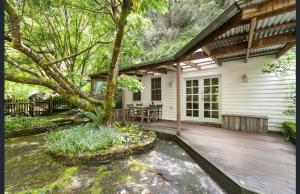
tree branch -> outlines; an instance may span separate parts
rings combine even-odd
[[[22,43],[20,28],[20,20],[18,16],[17,12],[6,0],[4,1],[5,5],[5,10],[8,15],[9,19],[9,23],[10,23],[9,27],[11,28],[12,39],[11,44],[12,42],[12,47],[20,51],[25,54],[37,63],[40,64],[41,64],[43,60],[42,59],[40,56],[40,55],[33,51],[33,50]]]
[[[63,58],[49,63],[44,66],[51,66],[51,65],[59,63],[69,59],[77,56],[80,55],[85,52],[91,49],[98,44],[108,44],[113,42],[110,41],[108,42],[98,41],[96,42],[90,46],[83,50],[79,52]]]
[[[51,89],[56,92],[63,92],[58,85],[54,82],[48,79],[42,78],[35,78],[23,76],[21,77],[16,75],[8,74],[10,73],[5,73],[4,78],[5,80],[14,82],[18,83],[34,85],[38,85],[47,87]]]
[[[5,34],[4,39],[5,40],[9,42],[12,42],[12,38],[10,36],[6,36]]]
[[[4,58],[7,63],[13,66],[22,71],[30,74],[38,78],[42,77],[41,76],[35,72],[34,72],[31,70],[27,68],[23,67],[19,65],[15,62],[11,60],[6,56],[4,57],[6,58]]]
[[[61,87],[54,82],[50,80],[43,78],[38,78],[40,79],[35,78],[25,77],[21,77],[14,75],[13,75],[6,73],[4,77],[4,79],[10,81],[18,83],[28,84],[33,85],[37,85],[44,86],[54,91],[64,98],[64,99],[72,104],[76,105],[78,107],[83,109],[87,111],[93,112],[94,111],[94,107],[87,101],[76,96],[77,95],[70,94],[67,92],[61,89]]]

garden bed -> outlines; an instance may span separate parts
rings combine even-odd
[[[74,125],[80,124],[89,122],[85,119],[75,119],[74,117],[64,118],[65,115],[56,115],[58,116],[44,117],[17,117],[6,119],[5,120],[5,138],[13,138],[23,136],[38,134],[53,130],[61,126]]]
[[[103,127],[99,129],[94,129],[93,124],[89,123],[90,124],[78,126],[68,130],[49,134],[47,138],[48,142],[48,153],[55,159],[67,165],[90,164],[100,164],[107,163],[113,160],[118,159],[125,158],[131,155],[145,153],[154,147],[156,136],[155,132],[141,129],[135,126],[133,127],[129,126],[120,128],[114,127]]]

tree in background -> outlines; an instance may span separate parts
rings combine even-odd
[[[144,21],[143,27],[131,34],[131,44],[135,45],[127,55],[121,58],[122,65],[127,66],[134,64],[160,59],[160,58],[172,56],[191,40],[219,15],[225,8],[220,0],[169,0],[168,12],[164,13],[159,13],[155,11],[150,11],[144,14],[143,23]],[[191,5],[193,5],[193,9],[191,9]]]

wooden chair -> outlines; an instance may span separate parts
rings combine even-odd
[[[133,107],[135,105],[133,104],[127,104],[127,106],[126,104],[127,108]]]
[[[158,105],[156,105],[157,115],[158,113],[158,119],[162,119],[162,104]]]
[[[131,104],[127,104],[126,107],[127,107],[126,110],[127,120],[132,121],[132,120],[134,116],[134,110],[131,108],[135,105]]]
[[[156,105],[152,104],[150,104],[149,107],[148,116],[147,114],[148,118],[148,122],[150,122],[151,120],[154,121],[158,119],[156,119],[157,117]]]

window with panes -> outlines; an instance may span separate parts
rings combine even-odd
[[[151,100],[154,101],[161,101],[161,79],[160,77],[158,78],[151,78]]]
[[[139,91],[134,93],[133,94],[133,101],[141,101],[141,91]],[[140,82],[142,81],[140,80],[139,80]]]

